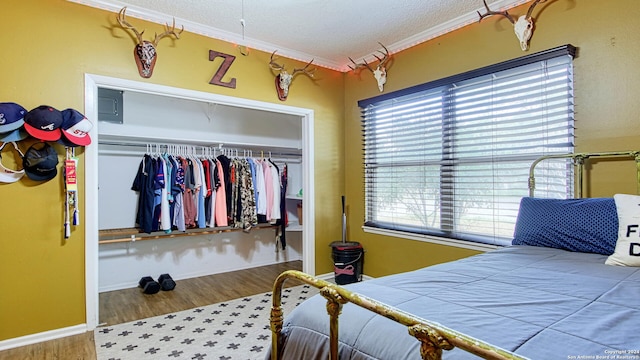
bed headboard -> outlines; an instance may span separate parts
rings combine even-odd
[[[605,152],[583,153],[576,153],[552,155],[543,156],[535,160],[530,166],[528,186],[529,188],[529,196],[534,198],[535,184],[534,169],[537,164],[544,160],[548,159],[569,158],[573,160],[573,164],[577,169],[577,173],[578,183],[575,196],[577,198],[582,198],[583,180],[583,173],[585,161],[592,157],[611,157],[609,158],[622,157],[631,158],[635,159],[636,164],[637,194],[640,194],[640,151],[620,151],[618,152]]]

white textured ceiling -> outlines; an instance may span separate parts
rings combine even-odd
[[[376,60],[372,55],[381,48],[378,42],[384,44],[391,54],[478,20],[477,10],[486,11],[481,0],[226,0],[68,0],[74,2],[115,12],[127,5],[127,17],[135,27],[135,18],[141,18],[162,24],[171,22],[175,16],[177,26],[183,25],[186,31],[196,33],[269,52],[277,50],[279,55],[306,61],[314,59],[314,64],[347,72],[350,57],[356,60]],[[487,0],[491,10],[503,10],[532,0]],[[146,33],[161,32],[161,27],[157,29],[148,29]]]

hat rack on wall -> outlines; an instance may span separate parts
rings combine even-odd
[[[110,140],[106,141],[98,141],[98,155],[133,156],[142,156],[146,154],[163,154],[210,157],[215,157],[222,155],[229,157],[241,157],[268,158],[275,162],[300,163],[302,158],[301,152],[296,149],[289,149],[273,147],[251,145],[243,147],[233,143],[233,147],[229,147],[222,143],[216,144],[201,145],[173,143],[146,142],[133,140]],[[139,228],[99,229],[98,244],[129,243],[140,241],[173,238],[179,237],[218,234],[228,232],[246,231],[245,229],[228,226],[222,227],[192,228],[181,231],[173,231],[169,233],[162,231],[143,233]],[[253,226],[252,230],[276,229],[274,234],[277,238],[280,225],[261,223]]]

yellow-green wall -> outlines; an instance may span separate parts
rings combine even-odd
[[[0,37],[2,80],[0,100],[21,103],[27,110],[44,103],[60,109],[70,107],[82,110],[84,102],[84,73],[89,73],[278,103],[273,87],[273,76],[267,66],[269,53],[252,51],[248,57],[241,56],[231,44],[185,32],[178,41],[161,40],[158,50],[159,55],[153,77],[147,80],[140,79],[132,58],[133,40],[116,25],[114,14],[61,0],[7,0],[2,3],[4,34]],[[299,76],[292,86],[287,105],[315,109],[316,271],[320,274],[332,271],[330,242],[340,239],[340,195],[347,195],[348,240],[360,241],[366,249],[365,274],[379,276],[471,255],[474,251],[420,242],[367,234],[361,230],[364,214],[359,110],[356,101],[380,94],[370,73],[344,74],[320,68],[314,80]],[[3,210],[0,219],[0,275],[3,281],[0,296],[0,340],[71,326],[85,322],[84,265],[84,229],[81,225],[66,242],[62,235],[63,207],[61,176],[42,184],[23,179],[18,183],[0,185]],[[636,0],[617,0],[614,6],[595,0],[556,0],[536,7],[537,27],[531,43],[530,53],[569,43],[580,48],[575,62],[577,151],[627,150],[640,148],[637,100],[640,96],[640,72],[636,69],[640,51],[638,36],[640,5]],[[394,55],[390,63],[385,93],[525,55],[520,49],[508,21],[495,17],[476,23]],[[635,187],[622,179],[633,174],[633,165],[603,162],[595,165],[588,196],[608,196],[615,192],[635,192]],[[224,80],[237,78],[237,89],[231,89],[207,84],[219,65],[208,61],[209,49],[237,55],[236,60]],[[150,34],[161,31],[160,25],[131,18],[133,23]],[[525,5],[510,12],[520,15],[527,10]],[[283,58],[288,65],[299,66],[304,64]]]
[[[269,102],[280,103],[275,92],[273,75],[268,65],[270,53],[252,50],[245,58],[230,44],[185,31],[177,41],[166,38],[159,42],[157,63],[152,77],[148,81],[139,76],[133,57],[134,42],[130,35],[118,26],[113,13],[61,0],[7,0],[2,2],[3,34],[0,38],[2,85],[0,89],[0,102],[17,102],[29,110],[43,103],[61,110],[70,107],[82,111],[84,107],[84,74],[88,73]],[[85,323],[84,221],[74,229],[70,239],[63,240],[63,177],[59,176],[49,182],[39,183],[24,179],[14,184],[0,184],[0,197],[2,205],[0,245],[0,275],[2,282],[0,293],[0,340],[8,339]],[[340,225],[328,220],[340,218],[340,212],[330,199],[339,198],[343,185],[343,74],[319,67],[313,80],[305,76],[297,77],[291,86],[288,100],[283,104],[314,110],[316,192],[316,222],[335,225],[317,227],[316,237],[320,243],[325,243],[340,233]],[[222,60],[208,61],[209,49],[237,56],[223,81],[237,78],[236,89],[210,85],[210,81]],[[144,39],[164,30],[161,25],[130,18],[130,22],[140,29],[146,29]],[[281,58],[281,62],[290,67],[301,67],[302,62]],[[84,170],[84,159],[82,155],[80,172]],[[82,185],[85,176],[81,173],[79,180]],[[62,146],[56,146],[60,155],[63,151]],[[81,188],[80,197],[82,201],[85,190]],[[29,142],[20,145],[26,150]]]
[[[574,62],[575,72],[576,151],[584,152],[640,149],[640,112],[638,104],[640,97],[640,72],[638,68],[640,53],[640,2],[633,0],[620,0],[606,3],[596,0],[557,0],[544,4],[540,3],[535,9],[536,25],[530,48],[526,53],[521,50],[508,20],[502,17],[491,17],[394,55],[388,71],[385,93],[442,78],[566,44],[578,46],[578,55]],[[364,218],[364,190],[362,185],[361,134],[358,100],[372,97],[379,94],[375,81],[369,72],[364,72],[359,76],[351,72],[345,78],[345,190],[348,201],[349,239],[361,242],[366,250],[364,272],[374,277],[417,268],[474,254],[474,251],[421,242],[364,233],[361,228]],[[636,193],[634,161],[598,161],[586,179],[589,183],[586,196],[610,196],[617,192]],[[518,15],[526,13],[529,3],[509,11]]]

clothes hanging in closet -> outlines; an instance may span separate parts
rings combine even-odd
[[[286,247],[286,227],[288,224],[287,212],[286,207],[286,196],[288,181],[288,167],[285,162],[280,173],[280,214],[283,215],[281,219],[276,222],[280,225],[279,232],[277,238],[276,247],[279,242],[283,251]]]
[[[222,167],[222,172],[225,185],[225,198],[226,202],[225,207],[226,205],[227,222],[232,222],[232,211],[231,207],[232,201],[232,195],[231,176],[230,169],[231,161],[226,155],[220,155],[216,158]]]
[[[258,223],[255,202],[255,193],[253,183],[253,179],[249,162],[245,159],[236,158],[232,160],[230,169],[231,173],[232,191],[232,204],[233,226],[237,228],[241,228],[246,231],[249,230]]]
[[[271,206],[271,216],[270,223],[276,224],[279,219],[281,219],[280,207],[281,199],[281,192],[280,171],[277,165],[270,159],[267,160],[269,169],[271,173],[273,190],[273,200]]]
[[[227,183],[225,174],[222,162],[219,158],[216,162],[216,187],[215,210],[215,222],[217,226],[228,226],[227,207],[227,190],[226,192]]]
[[[271,159],[231,158],[224,155],[213,158],[164,154],[152,156],[146,153],[142,159],[131,189],[139,193],[136,223],[143,232],[164,231],[168,233],[173,230],[184,231],[190,228],[220,227],[229,226],[247,231],[261,222],[283,226],[279,236],[283,247],[287,245],[283,235],[286,224],[285,196],[286,192],[286,163],[281,171]]]
[[[136,215],[136,222],[144,232],[148,233],[152,232],[153,226],[154,195],[153,186],[153,180],[155,172],[151,156],[145,154],[141,161],[135,178],[132,186],[132,190],[139,192],[138,203],[138,207]]]

